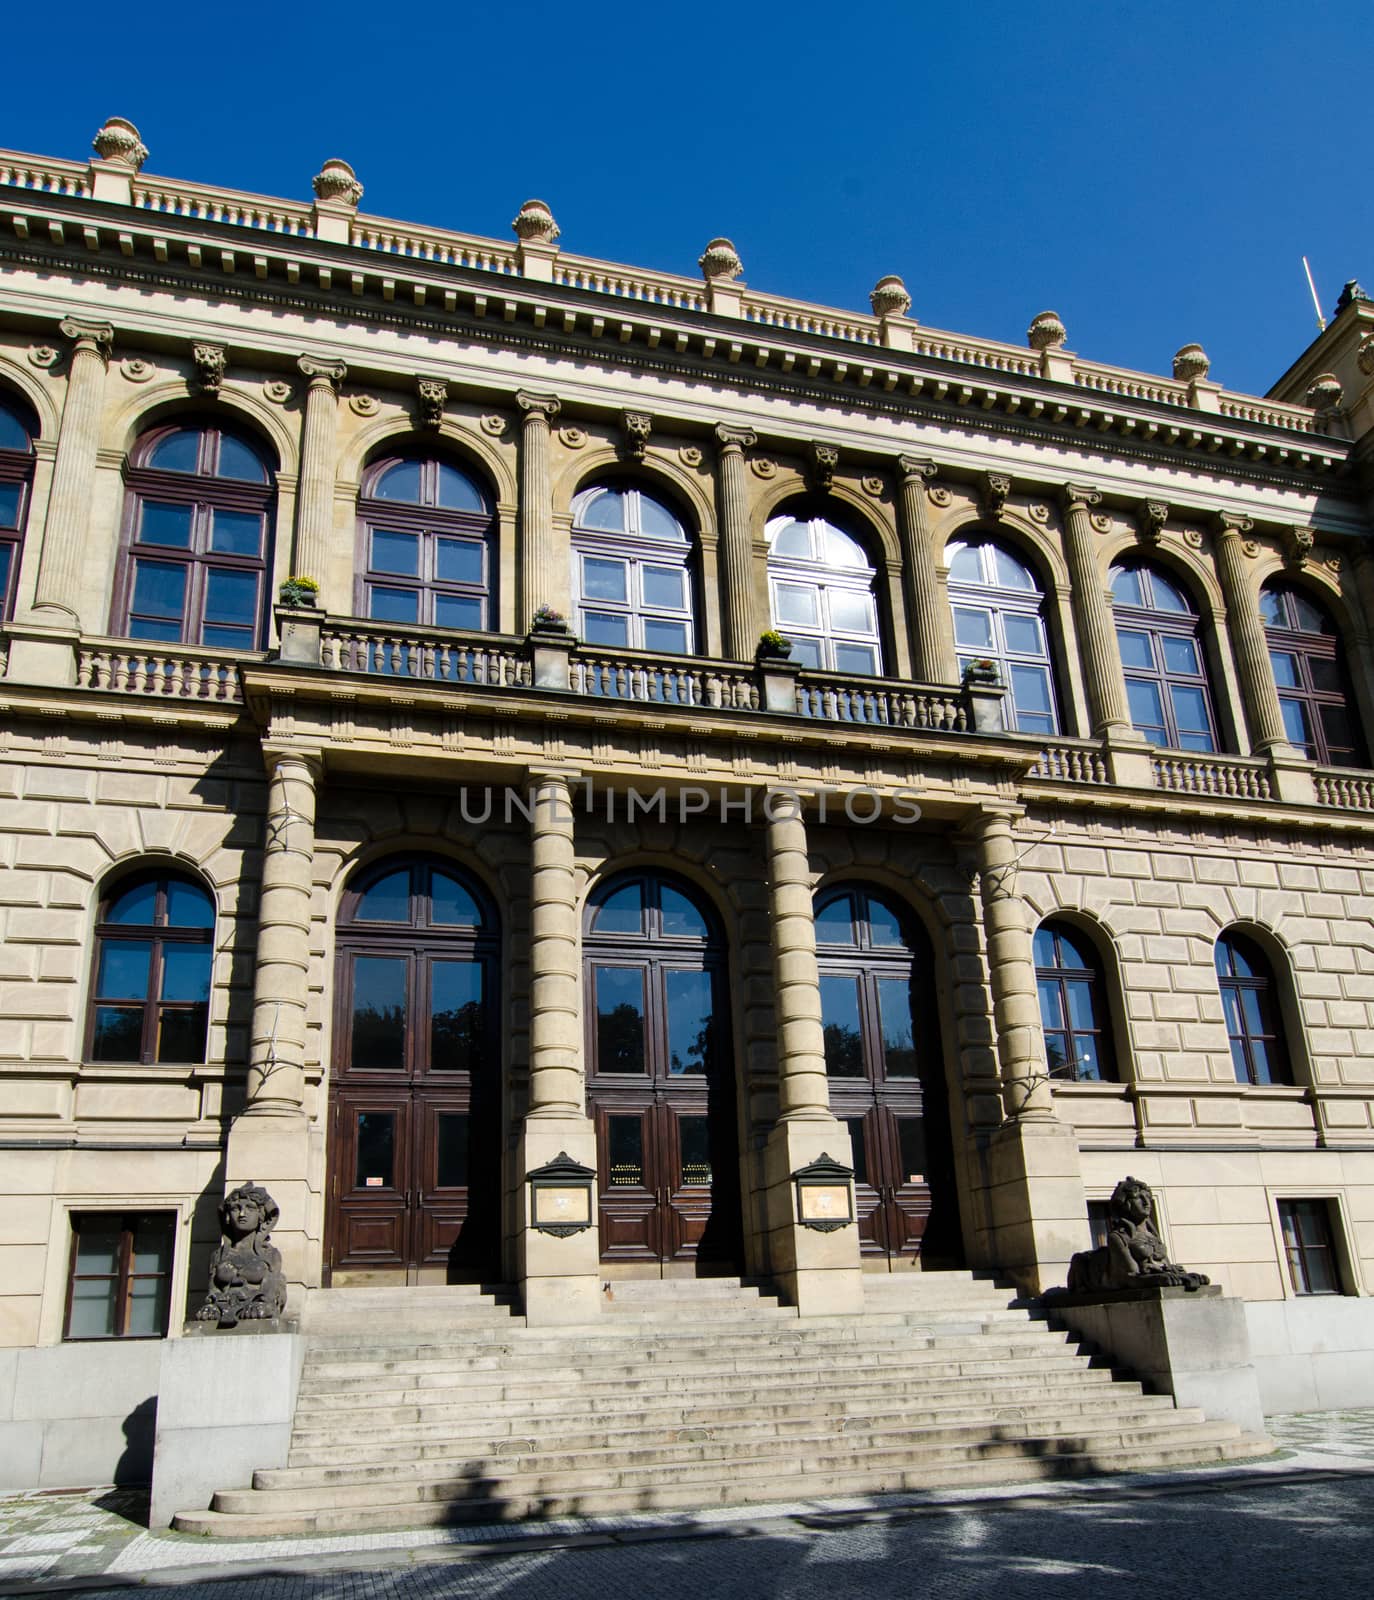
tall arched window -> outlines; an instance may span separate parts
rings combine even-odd
[[[1336,624],[1324,606],[1306,592],[1287,582],[1271,582],[1261,591],[1260,606],[1288,741],[1314,761],[1334,765],[1365,765],[1367,758]]]
[[[487,496],[472,479],[449,462],[429,456],[390,457],[373,465],[365,475],[359,507],[363,548],[359,564],[360,614],[377,621],[460,630],[487,630],[493,626],[494,589],[492,538],[494,522]]]
[[[574,499],[572,540],[577,631],[589,645],[639,649],[665,654],[690,654],[696,649],[690,540],[687,530],[668,506],[634,485],[598,485],[581,491]]]
[[[793,640],[793,658],[805,667],[853,675],[877,675],[883,672],[874,568],[860,541],[822,516],[784,515],[770,520],[766,530],[772,626]]]
[[[34,459],[33,448],[34,423],[24,409],[7,397],[0,397],[0,622],[11,615],[32,480]]]
[[[1133,726],[1153,745],[1208,753],[1218,748],[1217,730],[1196,609],[1183,588],[1157,566],[1137,560],[1112,566],[1110,578],[1117,632]]]
[[[1046,921],[1034,935],[1033,949],[1047,1062],[1051,1076],[1074,1081],[1112,1080],[1117,1077],[1101,962],[1088,937],[1060,921]]]
[[[273,488],[267,460],[255,445],[215,424],[176,424],[154,430],[139,441],[127,467],[128,498],[120,574],[116,587],[111,630],[127,638],[245,650],[259,648],[266,608],[265,575],[271,548]]]
[[[825,1057],[833,1113],[849,1128],[861,1247],[867,1255],[958,1254],[958,1240],[943,1063],[932,980],[934,959],[928,938],[906,909],[863,884],[827,887],[815,899],[815,923]]]
[[[1215,944],[1214,957],[1237,1082],[1255,1084],[1291,1084],[1293,1080],[1289,1055],[1283,1036],[1274,977],[1269,961],[1255,940],[1234,931],[1222,935]]]
[[[738,1262],[739,1248],[738,1148],[724,939],[708,906],[689,884],[663,874],[639,872],[616,876],[598,887],[589,900],[584,940],[589,1112],[596,1122],[599,1155],[601,1248],[605,1260]]]
[[[205,1061],[213,948],[214,904],[205,887],[187,875],[153,868],[120,878],[101,901],[95,933],[95,962],[88,1021],[87,1056],[91,1061],[199,1063]]]
[[[994,660],[1008,692],[1007,725],[1015,731],[1055,734],[1060,730],[1046,631],[1042,590],[1030,568],[1002,544],[987,538],[953,541],[949,547],[949,585],[956,646],[962,670],[978,659]]]
[[[448,862],[425,857],[387,860],[362,874],[346,892],[339,912],[331,1159],[338,1178],[332,1189],[329,1253],[334,1270],[444,1270],[452,1281],[483,1276],[496,1270],[499,1245],[500,1165],[499,933],[494,910],[478,887]]]

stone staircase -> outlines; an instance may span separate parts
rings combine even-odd
[[[595,1325],[528,1330],[509,1296],[462,1287],[313,1291],[303,1313],[306,1352],[288,1466],[254,1473],[252,1488],[218,1491],[209,1511],[187,1511],[174,1520],[180,1530],[240,1538],[756,1503],[1021,1481],[1218,1462],[1268,1451],[1273,1445],[1113,1378],[986,1280],[962,1272],[868,1277],[865,1314],[805,1319],[739,1279],[625,1281],[608,1284],[604,1314]]]

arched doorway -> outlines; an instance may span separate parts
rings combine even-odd
[[[951,1266],[962,1258],[943,1062],[933,984],[933,956],[928,938],[907,909],[865,885],[849,884],[824,888],[815,899],[815,921],[825,1055],[832,1112],[849,1130],[861,1253],[875,1264],[921,1257],[925,1265]]]
[[[331,1117],[328,1259],[332,1274],[441,1282],[484,1281],[498,1276],[500,1237],[500,1054],[497,1029],[499,934],[495,912],[479,889],[447,862],[419,857],[386,861],[362,874],[345,894],[339,917]]]
[[[738,1149],[724,940],[710,911],[687,884],[649,871],[618,875],[599,888],[589,902],[585,934],[588,1100],[597,1131],[602,1261],[672,1265],[725,1272],[741,1260]]]

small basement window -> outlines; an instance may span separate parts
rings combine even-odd
[[[64,1339],[163,1338],[167,1333],[176,1217],[170,1212],[137,1213],[87,1212],[71,1214],[73,1232]]]
[[[1319,1199],[1292,1199],[1277,1202],[1290,1280],[1296,1295],[1338,1295],[1343,1292],[1337,1260],[1328,1201]]]

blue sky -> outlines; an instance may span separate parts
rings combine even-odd
[[[1036,311],[1058,309],[1079,354],[1161,372],[1183,342],[1202,341],[1223,384],[1263,392],[1317,331],[1299,260],[1308,254],[1328,313],[1345,278],[1362,275],[1374,293],[1374,209],[1369,202],[1374,6],[1265,0],[942,4],[896,0],[860,9],[812,0],[665,7],[639,3],[410,6],[337,3],[307,10],[246,0],[231,9],[147,1],[134,8],[23,6],[5,24],[13,64],[0,105],[0,146],[80,159],[106,114],[131,117],[151,150],[148,171],[302,199],[326,155],[350,159],[367,188],[364,210],[505,238],[521,200],[535,194],[551,203],[570,251],[691,274],[706,239],[722,232],[736,241],[752,288],[859,309],[879,275],[901,272],[924,324],[1020,342]]]

